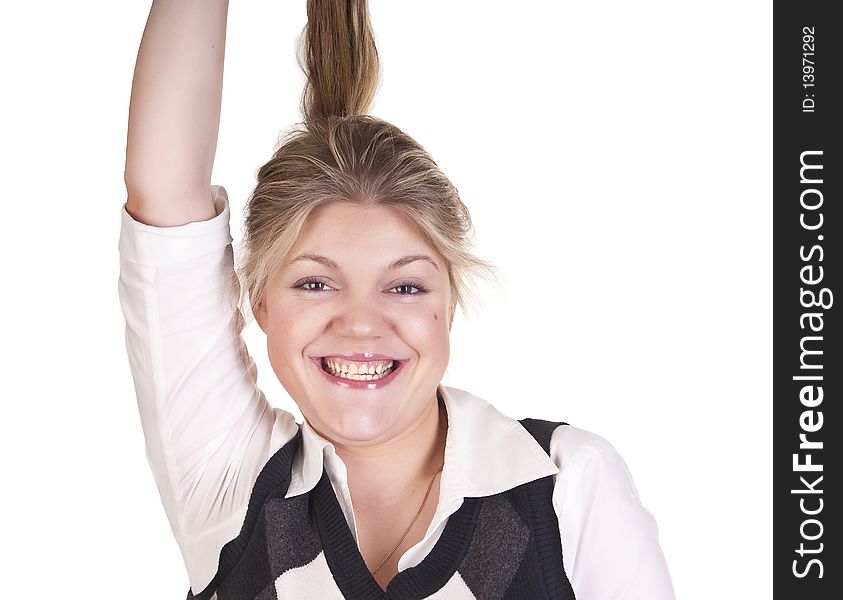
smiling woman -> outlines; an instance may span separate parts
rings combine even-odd
[[[343,449],[349,445],[384,446],[400,439],[400,445],[390,453],[400,457],[409,442],[423,444],[438,424],[424,421],[436,413],[436,389],[444,374],[449,358],[449,332],[453,314],[447,263],[425,239],[415,224],[402,212],[388,205],[336,202],[323,206],[312,214],[290,254],[295,257],[276,270],[253,314],[267,336],[269,359],[280,382],[297,403],[313,429]]]
[[[302,51],[308,81],[302,104],[304,118],[261,169],[246,208],[244,245],[235,268],[227,191],[209,183],[218,129],[227,3],[222,0],[155,0],[139,51],[132,92],[126,167],[127,201],[122,211],[119,295],[126,322],[126,339],[151,469],[188,570],[191,599],[548,598],[668,600],[673,592],[652,516],[642,506],[624,461],[605,439],[567,424],[531,419],[513,421],[480,397],[441,383],[450,358],[450,333],[456,308],[472,299],[472,278],[494,276],[495,268],[470,251],[471,219],[455,188],[422,146],[395,126],[368,114],[380,69],[365,0],[310,0]],[[249,312],[266,335],[268,356],[275,375],[302,411],[303,423],[271,405],[256,384],[255,366],[240,336]]]

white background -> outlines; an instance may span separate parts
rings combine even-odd
[[[509,416],[565,420],[608,438],[626,459],[644,504],[654,514],[679,599],[771,597],[772,35],[772,6],[763,2],[485,2],[371,0],[371,14],[383,65],[383,82],[371,113],[398,125],[425,146],[459,189],[475,220],[477,253],[499,265],[505,276],[503,294],[487,288],[485,304],[468,320],[459,314],[452,333],[452,357],[445,382],[488,399]],[[2,430],[4,592],[7,597],[74,597],[183,598],[189,583],[149,471],[123,338],[124,323],[117,296],[119,210],[126,197],[122,179],[131,76],[150,2],[43,2],[11,3],[0,20],[2,87],[0,117],[4,227]],[[226,186],[232,205],[232,233],[239,242],[243,204],[278,137],[296,120],[303,81],[294,58],[295,40],[305,22],[304,2],[252,0],[230,5],[222,121],[213,183]],[[275,406],[295,410],[267,363],[263,333],[252,323],[244,336],[258,364],[259,383]]]

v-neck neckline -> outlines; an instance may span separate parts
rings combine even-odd
[[[313,510],[326,561],[337,584],[344,597],[359,600],[374,600],[424,598],[431,595],[444,586],[456,571],[469,546],[476,524],[481,502],[481,498],[465,498],[461,507],[450,516],[437,542],[425,558],[417,565],[398,572],[383,590],[368,569],[342,511],[326,471],[323,468],[323,475],[311,493]]]

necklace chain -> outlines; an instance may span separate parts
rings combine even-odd
[[[443,464],[439,469],[432,477],[429,483],[423,499],[421,505],[410,523],[399,540],[378,566],[372,573],[373,575],[379,572],[385,565],[392,555],[393,555],[403,542],[411,530],[413,526],[419,517],[427,501],[436,477],[443,469]]]

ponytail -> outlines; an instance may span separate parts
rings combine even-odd
[[[299,51],[299,63],[307,79],[302,97],[301,108],[306,126],[311,129],[317,128],[333,116],[343,117],[367,114],[379,85],[380,70],[379,59],[369,18],[366,0],[307,0],[308,21],[302,36],[302,42]]]

